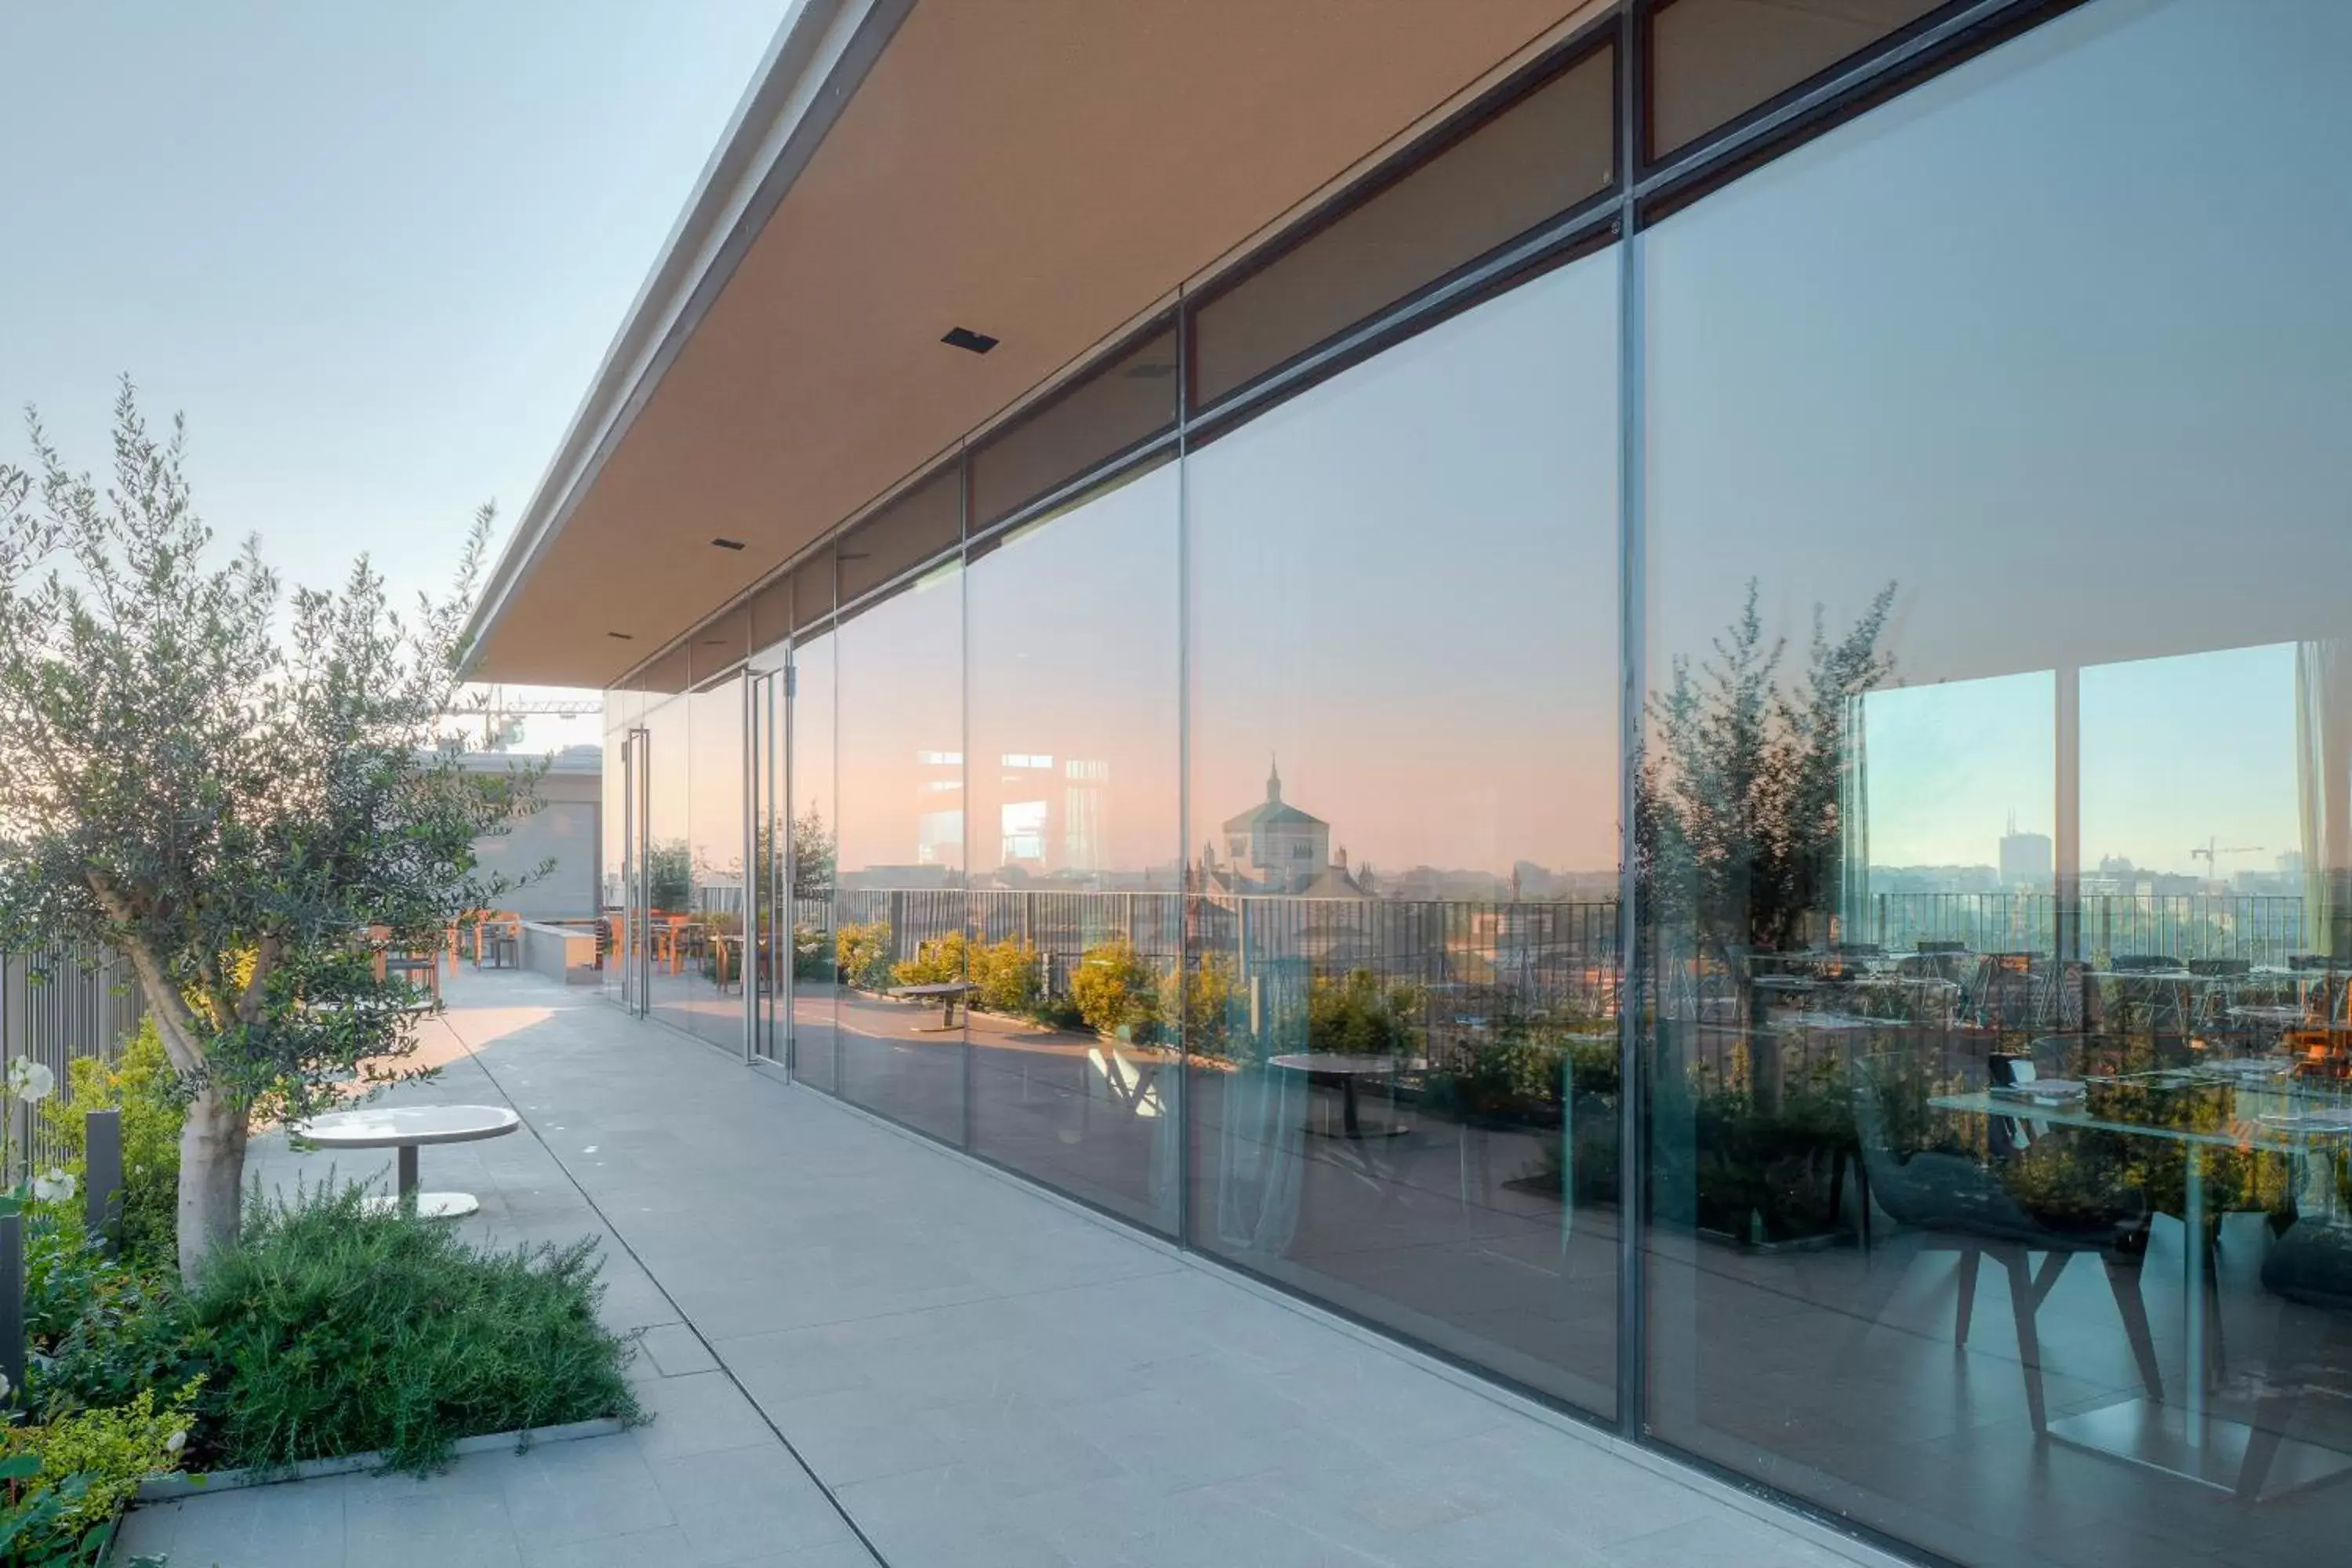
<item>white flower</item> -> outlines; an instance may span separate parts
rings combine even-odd
[[[5,1373],[0,1373],[0,1399],[5,1399],[11,1394],[13,1386]]]
[[[54,1091],[56,1085],[55,1074],[48,1067],[28,1058],[16,1058],[9,1063],[5,1079],[7,1090],[28,1104],[45,1100]]]
[[[167,1438],[164,1445],[167,1453],[177,1455],[184,1449],[187,1436],[187,1432],[184,1429],[173,1432]]]
[[[61,1168],[53,1167],[42,1176],[36,1178],[33,1184],[35,1197],[40,1200],[52,1202],[68,1200],[75,1195],[77,1184],[75,1176]]]

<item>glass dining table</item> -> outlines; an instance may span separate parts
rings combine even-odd
[[[2084,1079],[2074,1092],[2036,1097],[2030,1081],[2015,1089],[1934,1095],[1926,1103],[1936,1110],[2021,1122],[2035,1137],[2063,1129],[2160,1142],[2179,1152],[2182,1171],[2183,1400],[2179,1405],[2144,1394],[2051,1421],[2047,1432],[2054,1440],[2108,1454],[2252,1500],[2297,1490],[2352,1471],[2352,1453],[2294,1438],[2257,1446],[2253,1426],[2210,1409],[2212,1328],[2205,1314],[2216,1305],[2210,1274],[2207,1162],[2222,1152],[2274,1155],[2290,1163],[2295,1212],[2305,1224],[2349,1226],[2337,1173],[2352,1142],[2352,1084],[2300,1079],[2291,1057],[2221,1058],[2186,1066]]]

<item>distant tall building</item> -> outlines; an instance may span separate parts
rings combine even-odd
[[[1269,771],[1265,802],[1224,822],[1225,857],[1233,869],[1270,890],[1300,891],[1328,865],[1329,830],[1328,823],[1283,801],[1278,767]]]
[[[1106,760],[1066,759],[1063,816],[1064,869],[1071,872],[1092,873],[1108,868],[1108,831],[1107,800],[1110,765]]]
[[[2013,813],[2010,818],[2009,830],[2000,840],[1999,863],[2000,880],[2005,889],[2050,885],[2054,876],[2053,840],[2045,834],[2019,832]]]

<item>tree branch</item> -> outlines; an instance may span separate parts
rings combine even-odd
[[[285,947],[283,938],[269,934],[262,939],[256,953],[252,973],[236,1008],[236,1021],[250,1026],[260,1018],[267,996],[267,983],[283,957]]]

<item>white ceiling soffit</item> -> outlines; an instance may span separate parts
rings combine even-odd
[[[1596,0],[1486,0],[1458,7],[1398,0],[804,0],[786,24],[497,569],[472,623],[471,672],[480,679],[578,685],[607,684],[1303,203],[1528,54],[1607,9]],[[940,344],[959,325],[1002,339],[984,358]]]

